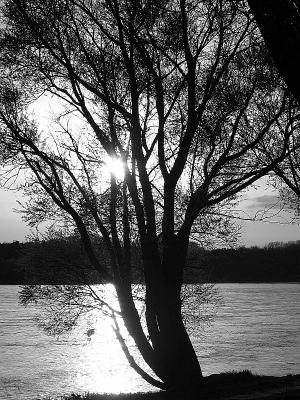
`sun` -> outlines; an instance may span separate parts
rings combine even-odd
[[[106,161],[105,162],[105,167],[109,173],[113,175],[119,180],[125,179],[124,178],[124,164],[120,158],[111,157],[107,157]]]

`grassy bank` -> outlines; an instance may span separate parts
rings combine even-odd
[[[205,377],[203,386],[199,391],[199,399],[204,400],[208,399],[215,400],[223,399],[230,400],[296,400],[300,400],[300,375],[289,375],[281,377],[263,376],[255,375],[248,371],[238,372],[227,372],[229,373],[216,374]],[[61,397],[59,400],[173,400],[177,399],[188,400],[188,394],[186,397],[183,392],[179,394],[175,389],[169,392],[164,392],[120,394],[89,394],[83,395],[73,394]]]

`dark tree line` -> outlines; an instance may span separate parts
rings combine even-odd
[[[291,282],[300,281],[300,241],[284,243],[271,243],[263,247],[241,247],[234,249],[225,249],[206,250],[194,243],[190,243],[184,275],[184,283],[198,283],[209,282],[213,283],[236,282]],[[0,244],[0,284],[68,284],[97,283],[101,282],[100,277],[91,266],[82,248],[79,239],[55,240],[46,242],[21,244],[17,242]],[[137,249],[133,251],[136,255],[135,265],[132,272],[132,283],[144,283],[144,277]],[[104,263],[107,257],[103,243],[98,243],[98,256]]]
[[[2,283],[27,284],[70,284],[101,283],[101,278],[92,266],[79,239],[74,237],[65,237],[39,241],[34,241],[23,243],[16,242],[0,244],[0,277]],[[98,240],[93,243],[100,261],[110,269],[107,264],[108,256],[106,248],[102,241]]]
[[[271,243],[263,247],[241,247],[234,249],[226,249],[204,250],[198,249],[198,257],[194,257],[192,263],[195,268],[188,268],[186,279],[192,282],[198,281],[204,277],[207,281],[216,283],[229,282],[233,283],[262,282],[300,282],[300,241],[295,242],[281,243]],[[196,267],[201,267],[198,273]]]

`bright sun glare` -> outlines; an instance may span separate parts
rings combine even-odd
[[[109,173],[113,175],[118,179],[123,179],[124,177],[124,165],[120,158],[116,158],[108,157],[106,161],[105,162],[106,167]]]

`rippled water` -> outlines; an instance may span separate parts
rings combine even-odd
[[[114,339],[109,323],[99,320],[95,326],[95,333],[89,341],[86,334],[87,325],[82,323],[71,336],[58,339],[47,336],[38,329],[34,321],[34,309],[18,306],[18,286],[0,286],[0,400],[31,400],[38,397],[55,396],[73,392],[123,392],[152,390],[150,386],[146,384],[127,366],[127,362],[118,344]],[[300,372],[300,284],[223,284],[218,286],[223,299],[215,323],[207,329],[204,336],[196,334],[192,338],[204,375],[231,370],[249,369],[260,374],[281,375]]]

